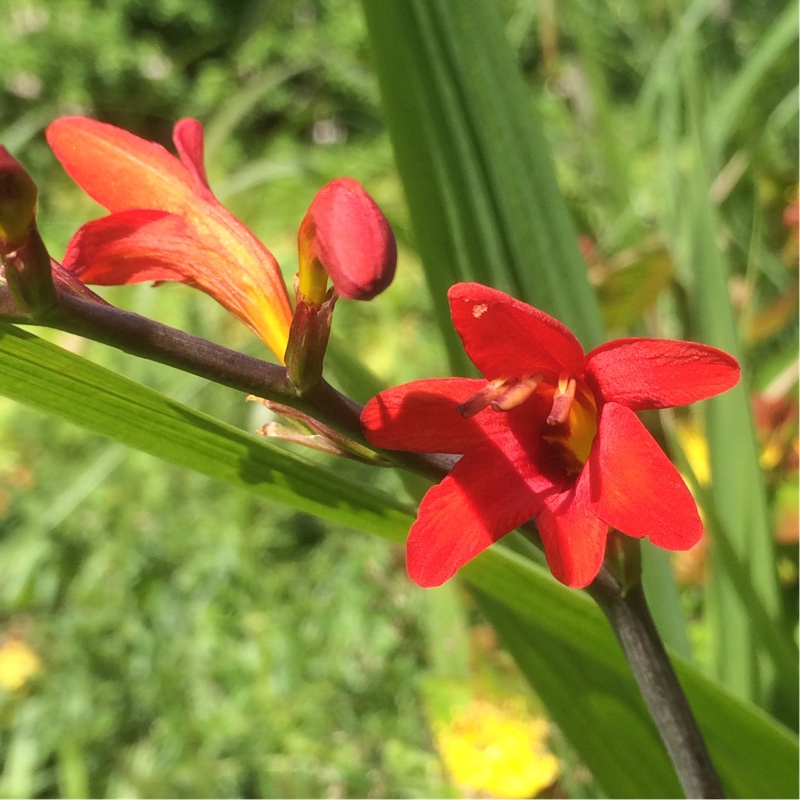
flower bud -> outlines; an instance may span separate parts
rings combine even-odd
[[[56,302],[56,294],[51,271],[51,260],[37,228],[35,221],[38,191],[35,183],[25,169],[4,147],[0,145],[0,263],[3,269],[3,276],[13,298],[23,311],[35,318],[52,309]]]
[[[35,218],[38,191],[36,185],[24,167],[0,144],[0,251],[7,252],[14,250],[23,241]]]
[[[346,177],[334,180],[323,187],[314,198],[301,224],[298,235],[299,255],[299,292],[313,302],[320,302],[325,295],[326,273],[331,279],[338,295],[349,299],[370,300],[388,287],[395,274],[397,254],[395,238],[387,219],[358,181]]]

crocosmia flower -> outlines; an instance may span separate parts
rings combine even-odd
[[[181,281],[205,291],[258,334],[281,361],[284,357],[292,313],[286,287],[275,258],[252,232],[221,205],[210,189],[203,162],[203,128],[196,119],[182,119],[174,126],[173,139],[179,158],[158,145],[113,126],[85,118],[68,116],[54,121],[47,129],[47,141],[70,176],[111,214],[82,226],[70,243],[63,265],[88,284],[114,285],[148,281]]]
[[[448,292],[453,320],[467,353],[484,379],[453,378],[416,381],[381,393],[366,405],[361,420],[368,441],[384,449],[463,454],[448,475],[425,495],[406,544],[409,576],[423,587],[439,585],[495,541],[531,518],[535,518],[549,566],[558,581],[579,588],[591,582],[601,567],[609,528],[674,551],[692,548],[703,532],[694,500],[678,473],[634,412],[683,405],[715,395],[734,386],[739,379],[739,364],[728,354],[698,343],[644,338],[613,340],[585,354],[576,337],[557,320],[496,290],[475,283],[461,283]]]

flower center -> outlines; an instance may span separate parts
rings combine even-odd
[[[466,418],[472,417],[489,406],[496,412],[507,412],[523,404],[538,390],[542,393],[552,392],[552,405],[543,425],[542,438],[549,443],[558,447],[566,457],[563,465],[568,473],[579,472],[589,456],[592,444],[597,433],[597,408],[593,393],[582,381],[565,374],[559,375],[555,385],[545,380],[542,374],[518,378],[502,377],[490,381],[477,393],[458,406],[459,413]]]
[[[589,458],[591,447],[597,433],[597,408],[593,393],[583,382],[562,374],[559,378],[554,393],[552,407],[545,424],[552,429],[552,433],[545,431],[542,435],[545,440],[565,448],[579,461],[574,471],[578,471]]]

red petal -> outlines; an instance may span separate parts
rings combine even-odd
[[[488,407],[467,419],[458,412],[458,407],[485,386],[485,381],[460,378],[417,381],[385,391],[369,402],[362,413],[361,420],[367,439],[379,447],[419,452],[469,453],[474,449],[489,446],[519,474],[544,473],[542,487],[564,484],[564,471],[553,467],[549,445],[541,438],[541,430],[551,402],[546,395],[535,395],[523,405],[506,412],[497,412]]]
[[[694,499],[676,469],[631,409],[614,403],[607,403],[601,409],[597,436],[580,481],[586,485],[585,501],[597,515],[609,525],[630,536],[639,537],[648,536],[655,545],[671,550],[684,550],[693,547],[701,537],[703,528]]]
[[[200,122],[192,118],[183,118],[176,123],[173,130],[173,141],[183,163],[195,179],[201,192],[206,190],[210,193],[210,188],[204,164],[204,131]]]
[[[593,350],[587,355],[587,377],[604,400],[618,403],[634,410],[661,408],[684,405],[716,395],[733,387],[739,381],[740,371],[738,361],[726,353],[703,344],[672,340],[631,338],[612,341]]]
[[[575,499],[580,495],[579,488],[575,487],[565,492],[547,498],[545,507],[537,517],[537,525],[544,547],[549,566],[555,578],[569,587],[581,588],[589,584],[596,577],[603,560],[608,529],[608,525]]]
[[[463,342],[466,352],[481,372],[490,380],[498,377],[530,375],[539,373],[583,375],[584,355],[581,345],[569,329],[548,315],[497,290],[475,283],[460,283],[452,287],[448,294],[454,324]]]
[[[197,283],[198,264],[212,262],[219,257],[194,238],[191,231],[181,217],[161,211],[134,210],[115,214],[88,223],[81,227],[70,242],[63,263],[64,268],[81,278],[84,283],[104,285],[118,285],[149,281],[180,281],[192,284]]]
[[[458,405],[476,393],[485,385],[485,381],[459,378],[416,381],[384,391],[367,403],[361,415],[361,423],[367,439],[378,447],[419,452],[463,453],[467,450],[486,442],[487,436],[500,435],[504,428],[503,415],[491,411],[465,420],[456,409]]]
[[[67,172],[93,199],[112,212],[138,208],[148,208],[167,211],[185,212],[196,208],[198,191],[196,178],[183,163],[160,145],[147,141],[117,127],[83,117],[63,117],[51,123],[45,132],[48,142]]]
[[[409,576],[422,587],[438,586],[454,575],[458,569],[500,538],[536,514],[542,507],[541,495],[514,469],[510,469],[507,462],[490,451],[465,456],[441,483],[429,490],[420,506],[418,519],[412,527],[407,541],[407,564]]]

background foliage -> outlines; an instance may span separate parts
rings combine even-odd
[[[455,591],[451,611],[442,598],[410,587],[399,549],[238,492],[4,401],[1,414],[0,609],[6,641],[25,641],[39,657],[39,673],[0,699],[3,795],[430,796],[453,792],[434,748],[421,688],[434,676],[470,675],[472,683],[521,692],[521,682],[467,597]],[[511,43],[544,127],[609,331],[700,337],[708,313],[695,289],[689,234],[698,221],[688,205],[684,178],[697,156],[683,130],[694,95],[711,137],[707,167],[738,334],[756,404],[770,524],[769,561],[784,644],[797,635],[796,435],[796,231],[782,219],[796,192],[797,55],[782,30],[793,27],[784,3],[740,3],[733,9],[697,2],[675,8],[657,1],[499,3]],[[87,113],[167,144],[173,120],[196,115],[207,125],[209,174],[215,190],[267,243],[291,277],[296,227],[316,188],[342,172],[360,178],[388,213],[401,241],[401,270],[393,290],[367,306],[339,305],[335,337],[388,384],[446,372],[448,348],[429,332],[443,322],[437,277],[414,256],[410,220],[394,165],[361,7],[351,0],[307,2],[117,2],[8,0],[0,10],[0,49],[11,56],[0,95],[0,138],[28,167],[40,185],[40,225],[56,258],[78,224],[100,213],[65,177],[43,142],[42,127],[58,113]],[[260,426],[259,410],[228,390],[64,336],[52,336],[59,344],[246,430]],[[205,298],[180,287],[110,291],[111,302],[262,356],[261,345]],[[677,563],[688,636],[679,629],[670,641],[713,675],[722,619],[709,614],[702,552]],[[687,416],[665,431],[699,477],[703,471],[702,419]],[[553,745],[567,765],[556,793],[603,793],[557,732]],[[750,697],[796,730],[796,704],[784,697]],[[441,651],[442,630],[459,632],[456,659]],[[365,469],[336,463],[356,480],[375,480]],[[392,476],[381,475],[381,486],[400,492]],[[331,360],[346,381],[346,357]],[[696,449],[685,431],[701,430]]]

